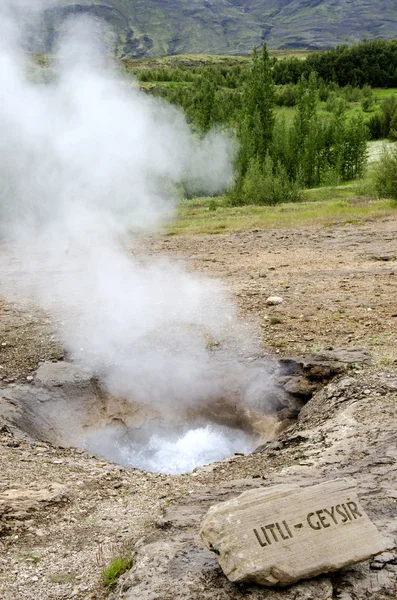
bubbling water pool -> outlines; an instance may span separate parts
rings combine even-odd
[[[99,431],[87,438],[85,446],[90,452],[99,453],[111,460],[130,468],[137,468],[145,471],[169,474],[179,474],[192,472],[195,468],[222,460],[236,453],[246,454],[252,452],[258,443],[256,437],[238,429],[213,423],[209,423],[184,429],[168,430],[159,429],[148,434],[145,439],[134,440],[129,434],[121,437],[118,433],[107,430]]]

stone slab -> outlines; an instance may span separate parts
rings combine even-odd
[[[236,498],[211,507],[203,521],[200,535],[209,549],[216,553],[220,565],[229,580],[235,582],[254,582],[268,586],[283,586],[324,573],[335,571],[341,568],[367,559],[392,547],[393,543],[381,535],[365,513],[358,499],[354,480],[345,478],[306,487],[278,486],[247,491]]]

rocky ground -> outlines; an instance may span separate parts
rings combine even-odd
[[[200,520],[210,505],[254,486],[284,482],[308,484],[347,475],[356,478],[361,503],[382,532],[397,539],[395,520],[397,495],[396,471],[397,381],[396,319],[397,229],[393,219],[380,222],[319,228],[271,230],[200,237],[165,237],[144,242],[152,253],[166,253],[185,258],[189,268],[222,278],[235,296],[243,314],[257,318],[262,331],[264,351],[278,357],[310,354],[338,348],[361,348],[371,351],[373,365],[355,364],[318,392],[303,408],[296,423],[282,433],[279,440],[250,456],[236,456],[188,475],[166,476],[125,469],[79,450],[60,448],[25,437],[5,421],[0,424],[0,597],[9,600],[101,599],[107,596],[100,574],[113,557],[133,551],[133,566],[111,593],[113,599],[166,600],[187,599],[266,598],[270,600],[377,600],[396,598],[397,554],[393,551],[365,563],[279,591],[227,583],[212,554],[204,550],[197,536]],[[3,391],[11,391],[21,384],[29,386],[40,361],[59,359],[64,353],[52,334],[48,318],[32,309],[29,313],[3,303],[0,309],[0,365]],[[283,304],[268,306],[265,299],[275,295],[283,297]]]

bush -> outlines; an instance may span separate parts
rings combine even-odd
[[[275,96],[275,101],[276,105],[280,106],[284,106],[291,107],[295,106],[297,101],[297,93],[296,86],[289,84],[284,86],[280,86],[276,91]]]
[[[263,165],[258,158],[250,160],[248,169],[241,186],[241,191],[239,195],[239,204],[271,205],[288,202],[295,202],[301,200],[301,190],[298,182],[291,180],[288,176],[285,168],[281,165],[274,166],[273,161],[268,154]]]
[[[383,100],[380,106],[380,110],[373,114],[367,123],[367,125],[371,135],[371,139],[382,139],[388,137],[394,139],[397,137],[397,96],[394,94],[383,99]]]
[[[326,110],[331,113],[337,115],[341,114],[347,110],[347,102],[344,98],[339,96],[334,92],[330,92],[328,99],[326,103]]]
[[[370,97],[364,96],[361,103],[362,109],[365,112],[369,112],[372,106],[372,100]]]
[[[371,115],[371,116],[366,122],[367,127],[369,131],[371,141],[372,140],[377,140],[383,138],[383,128],[384,130],[383,122],[382,113],[378,111]]]
[[[375,183],[377,192],[380,197],[389,198],[397,201],[397,146],[393,146],[392,148],[388,148],[385,146],[382,152],[381,157],[375,169]]]

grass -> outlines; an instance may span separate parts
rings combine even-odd
[[[102,580],[105,587],[112,587],[117,581],[119,577],[132,567],[132,562],[131,558],[123,557],[119,557],[112,560],[110,564],[103,570],[102,575]]]
[[[179,207],[177,216],[166,228],[166,232],[170,235],[183,234],[217,234],[229,232],[257,229],[307,226],[312,225],[329,226],[335,224],[357,224],[365,221],[384,218],[397,213],[397,204],[390,200],[373,200],[357,195],[353,186],[348,188],[323,188],[316,190],[309,190],[305,191],[306,201],[300,203],[286,204],[274,206],[252,206],[230,207],[226,206],[223,198],[216,198],[218,208],[214,210],[209,208],[209,199],[196,199],[182,202]]]
[[[377,100],[381,100],[389,96],[397,93],[397,88],[374,88],[373,93],[373,98]]]

